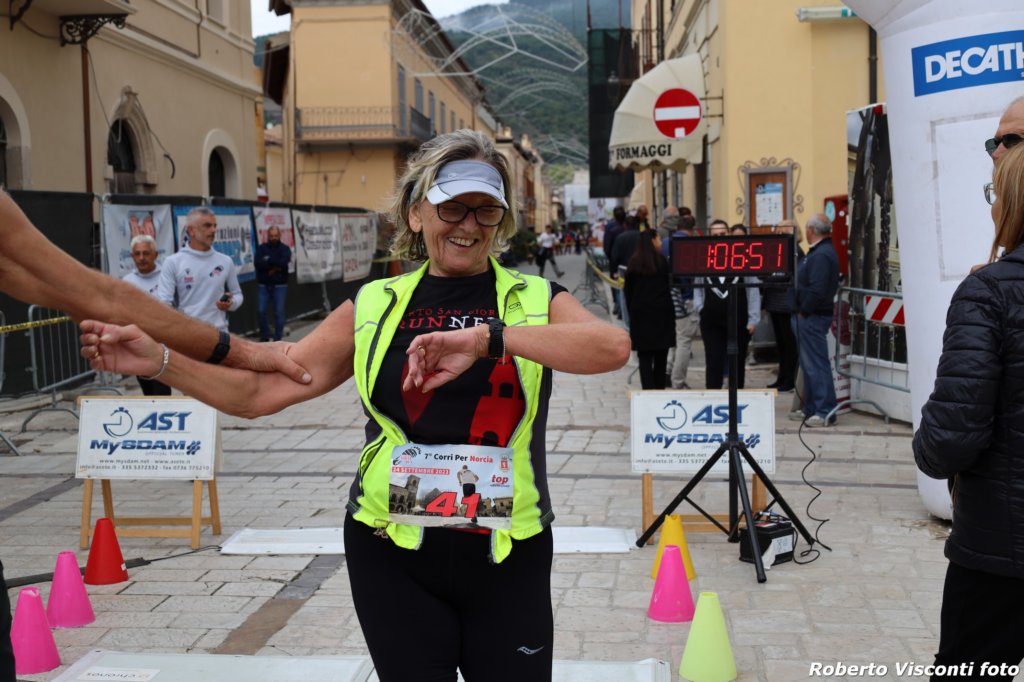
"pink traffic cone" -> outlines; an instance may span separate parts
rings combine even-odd
[[[75,628],[94,622],[95,616],[84,584],[75,553],[70,551],[63,551],[58,554],[52,587],[47,604],[47,617],[51,627],[58,628]]]
[[[672,545],[665,545],[648,612],[648,617],[659,622],[684,622],[692,620],[695,609],[679,547]]]
[[[45,614],[39,590],[34,587],[27,587],[20,591],[11,629],[11,639],[15,660],[16,675],[43,673],[52,670],[61,664],[59,654]]]

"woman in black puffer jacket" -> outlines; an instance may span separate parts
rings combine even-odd
[[[995,195],[992,211],[996,232],[989,264],[966,277],[951,300],[934,390],[922,411],[920,428],[913,439],[914,460],[929,477],[952,479],[953,528],[944,550],[949,561],[942,604],[940,642],[935,664],[947,666],[974,663],[974,675],[986,675],[981,666],[1019,665],[1024,655],[1024,422],[1024,144],[1005,152],[992,175]],[[988,675],[984,678],[1010,680],[1014,677]],[[1004,248],[1004,256],[996,259],[997,248]],[[948,679],[936,674],[931,680]]]

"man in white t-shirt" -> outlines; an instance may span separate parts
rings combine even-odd
[[[550,261],[558,277],[565,275],[559,268],[554,256],[557,238],[553,231],[553,228],[549,225],[541,235],[537,237],[538,252],[536,258],[536,263],[539,268],[539,275],[543,277],[546,262]]]
[[[158,247],[153,237],[147,234],[139,234],[132,238],[130,245],[131,255],[135,264],[135,271],[126,274],[122,280],[155,297],[159,287],[161,270],[157,263],[158,253]],[[171,396],[171,387],[164,384],[154,379],[148,379],[140,376],[136,378],[145,396]]]
[[[243,302],[243,296],[238,282],[236,268],[231,258],[212,249],[216,236],[216,215],[208,208],[198,207],[191,210],[187,217],[189,244],[165,260],[156,297],[168,305],[172,305],[188,316],[208,323],[223,331],[228,331],[227,312],[237,310]]]

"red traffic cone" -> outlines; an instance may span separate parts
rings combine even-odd
[[[11,629],[11,639],[15,660],[15,671],[17,675],[26,675],[46,672],[58,667],[61,663],[58,651],[44,611],[41,597],[38,588],[28,586],[20,591]]]
[[[95,618],[82,578],[75,553],[71,551],[63,551],[58,554],[52,587],[47,604],[47,618],[52,628],[74,628],[94,622]]]
[[[94,585],[113,584],[126,581],[128,577],[126,567],[112,522],[107,518],[101,518],[97,520],[93,537],[84,578],[85,583]]]

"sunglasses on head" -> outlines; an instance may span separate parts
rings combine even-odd
[[[1021,142],[1024,137],[1017,133],[1008,133],[1000,137],[994,137],[985,141],[985,149],[990,156],[994,154],[997,148],[1001,145],[1007,150]]]

